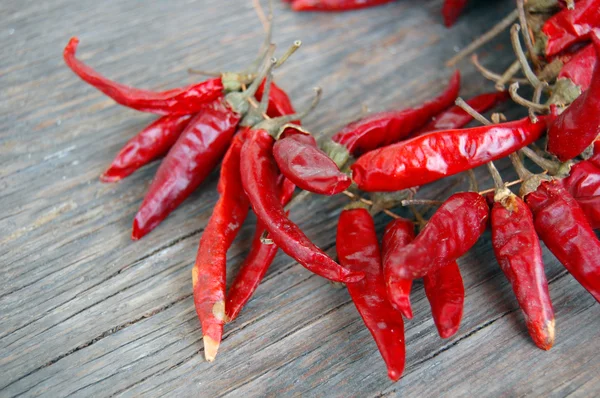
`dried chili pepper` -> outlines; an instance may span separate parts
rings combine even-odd
[[[460,75],[458,70],[451,79],[447,88],[440,96],[417,107],[394,111],[376,113],[349,124],[333,136],[332,140],[341,145],[351,154],[357,156],[363,153],[397,142],[423,126],[433,117],[452,105],[457,98],[460,86]]]
[[[588,89],[591,83],[593,73],[597,60],[596,54],[593,45],[588,45],[580,50],[567,62],[564,65],[561,69],[558,75],[559,79],[564,78],[569,79],[576,85],[580,87],[582,92]]]
[[[345,284],[351,297],[365,324],[371,333],[387,366],[389,378],[394,381],[398,380],[402,375],[405,364],[405,352],[404,325],[401,314],[394,309],[388,300],[381,265],[381,257],[374,224],[372,217],[366,209],[358,209],[343,210],[339,219],[336,242],[337,252],[341,264],[353,271],[366,273],[364,279],[358,282]]]
[[[562,162],[573,158],[579,155],[589,146],[590,146],[600,133],[600,68],[597,64],[594,70],[589,88],[581,95],[561,114],[552,122],[548,132],[548,151],[558,157]],[[596,53],[596,59],[600,58],[600,39],[593,34],[593,43]]]
[[[138,89],[109,80],[76,58],[76,50],[79,42],[78,38],[73,37],[64,49],[63,57],[67,65],[83,80],[96,88],[120,104],[141,111],[164,115],[169,114],[189,114],[196,113],[202,109],[204,104],[212,101],[223,95],[224,88],[220,77],[183,87],[160,92]]]
[[[600,140],[596,140],[593,145],[593,149],[592,156],[587,160],[589,161],[597,167],[600,168]]]
[[[244,192],[241,181],[240,172],[240,154],[243,144],[243,139],[242,135],[236,135],[223,160],[218,188],[220,195],[209,221],[201,237],[196,259],[192,273],[194,301],[198,316],[201,321],[206,359],[210,361],[214,360],[222,337],[223,325],[226,319],[225,310],[226,254],[246,218],[249,208],[249,201]]]
[[[423,277],[424,289],[427,297],[430,304],[435,325],[441,338],[448,338],[454,335],[459,329],[463,313],[465,292],[462,277],[458,265],[455,260],[438,269],[433,270]]]
[[[361,190],[370,191],[394,191],[421,185],[473,168],[503,157],[537,140],[546,129],[546,119],[541,116],[536,124],[526,118],[512,122],[462,129],[440,131],[420,136],[367,153],[351,166],[353,173],[353,179]]]
[[[295,113],[295,111],[290,99],[286,92],[273,82],[271,82],[269,94],[269,102],[266,114],[271,117],[275,117],[287,115]],[[261,101],[264,91],[265,81],[263,81],[258,88],[255,96],[258,101]],[[293,123],[297,124],[301,123],[298,121],[293,121]]]
[[[193,115],[169,115],[161,117],[140,132],[126,143],[109,167],[100,178],[103,182],[116,182],[128,176],[143,166],[165,155],[177,140],[181,133],[188,124]]]
[[[384,261],[384,273],[388,299],[396,310],[400,311],[405,318],[412,319],[413,315],[410,300],[410,295],[412,284],[412,279],[403,279],[397,278],[391,271],[388,265],[387,257],[400,248],[406,245],[414,239],[414,226],[412,222],[403,218],[399,218],[392,221],[386,226],[382,242],[382,254]]]
[[[578,202],[586,216],[592,228],[596,229],[600,228],[600,168],[588,160],[580,162],[570,168],[569,176],[558,180],[562,187],[570,193],[574,199]]]
[[[556,257],[575,278],[600,303],[600,242],[594,233],[577,201],[555,181],[541,181],[537,187],[531,189],[527,183],[522,186],[522,195],[533,214],[535,229],[542,240]]]
[[[492,244],[496,258],[503,272],[509,281],[519,304],[524,314],[529,333],[534,342],[540,349],[547,350],[553,346],[555,331],[555,323],[553,310],[548,288],[540,244],[534,225],[534,221],[530,210],[524,202],[505,188],[495,195],[495,201],[491,213]]]
[[[442,10],[442,14],[444,18],[444,23],[447,28],[451,27],[457,20],[462,13],[468,2],[468,0],[445,0],[443,6]]]
[[[425,276],[429,272],[455,261],[472,247],[486,228],[489,209],[485,199],[479,194],[472,192],[464,192],[454,194],[444,202],[413,241],[404,246],[389,251],[384,260],[384,266],[393,279],[413,279]]]
[[[546,40],[545,47],[546,56],[552,56],[566,49],[571,45],[579,41],[587,39],[591,33],[600,34],[600,0],[580,0],[574,10],[565,9],[555,14],[546,21],[542,28]]]
[[[395,0],[292,0],[292,9],[295,11],[346,11],[372,7],[388,3]]]

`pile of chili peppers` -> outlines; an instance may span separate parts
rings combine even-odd
[[[600,302],[600,242],[592,229],[600,228],[600,18],[600,0],[581,0],[577,2],[530,0],[527,5],[517,0],[520,20],[510,31],[518,65],[499,75],[479,66],[500,90],[463,101],[459,98],[460,76],[456,71],[440,94],[418,106],[375,113],[350,123],[320,145],[299,121],[318,104],[320,89],[308,109],[297,114],[286,92],[273,82],[273,71],[299,47],[298,41],[277,61],[269,35],[256,61],[245,72],[227,73],[180,88],[159,92],[132,88],[110,80],[75,58],[78,40],[74,37],[63,51],[66,64],[82,79],[122,105],[144,112],[156,113],[160,117],[128,141],[100,179],[105,182],[116,182],[156,159],[163,159],[133,222],[132,240],[141,239],[178,207],[220,163],[219,198],[201,238],[192,273],[193,299],[202,328],[206,360],[214,360],[222,339],[224,325],[238,316],[269,268],[279,248],[310,271],[332,281],[344,283],[362,319],[375,340],[393,381],[400,379],[405,366],[404,320],[413,318],[410,297],[413,280],[421,278],[440,337],[449,338],[459,331],[465,297],[458,261],[490,227],[494,252],[499,266],[511,284],[533,342],[544,351],[552,347],[555,337],[555,320],[542,259],[540,240],[591,295]],[[338,262],[326,255],[287,217],[290,204],[298,205],[310,193],[325,195],[345,194],[352,199],[340,215],[336,241]],[[488,167],[495,187],[485,191],[456,192],[442,202],[413,199],[418,187],[483,165]],[[258,219],[251,248],[228,292],[226,288],[227,254],[251,208]],[[529,117],[505,122],[502,114],[492,114],[492,123],[481,115],[510,98],[529,109]],[[492,162],[509,156],[520,180],[505,183]],[[392,217],[379,244],[372,216],[380,210]],[[410,205],[415,222],[398,216],[392,208]],[[529,101],[518,94],[519,82],[533,86],[533,98]],[[519,154],[532,159],[545,173],[532,174]],[[293,8],[314,7],[331,2],[294,0]],[[415,206],[439,206],[427,221]],[[546,136],[548,150],[528,148]],[[508,188],[520,182],[519,196]],[[466,2],[445,2],[459,8]],[[475,120],[483,126],[464,127]],[[360,2],[364,6],[386,1]],[[504,84],[513,82],[507,93]],[[524,77],[514,77],[520,69]],[[524,38],[527,52],[520,45]]]

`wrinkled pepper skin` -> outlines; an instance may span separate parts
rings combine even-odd
[[[240,175],[240,154],[243,144],[243,138],[238,134],[234,139],[223,160],[218,187],[220,196],[200,240],[196,259],[192,272],[194,303],[202,328],[206,359],[211,362],[215,357],[222,338],[223,326],[225,322],[226,254],[238,233],[249,211],[249,201],[244,192]]]
[[[413,241],[404,246],[389,252],[384,259],[384,266],[390,273],[392,278],[399,279],[414,279],[423,277],[430,272],[455,261],[469,250],[477,241],[479,237],[485,230],[487,224],[489,209],[485,198],[475,192],[461,192],[453,195],[444,202]]]
[[[394,111],[387,111],[373,114],[349,124],[333,136],[331,140],[344,146],[352,155],[357,156],[369,151],[382,147],[401,140],[428,123],[430,119],[454,104],[460,88],[460,75],[457,70],[451,79],[447,88],[440,96],[417,107]]]
[[[423,279],[425,292],[431,307],[433,319],[440,337],[444,339],[453,336],[459,329],[463,313],[465,293],[462,277],[457,263],[454,261],[446,265],[425,275]]]
[[[277,187],[278,170],[272,155],[274,140],[266,130],[256,129],[250,131],[242,150],[241,160],[242,182],[246,193],[250,200],[253,211],[269,232],[271,238],[283,251],[309,270],[327,279],[338,282],[351,282],[361,280],[364,274],[351,272],[341,266],[331,259],[308,239],[298,226],[288,219],[280,202]]]
[[[562,187],[568,191],[579,204],[586,216],[592,228],[596,229],[600,228],[600,168],[588,160],[580,162],[572,167],[568,177],[558,180]]]
[[[531,212],[523,200],[511,194],[499,202],[495,202],[492,209],[491,214],[492,246],[497,260],[501,268],[511,285],[520,307],[523,312],[529,333],[537,347],[548,351],[554,343],[555,329],[555,320],[547,282],[539,239],[536,232]]]
[[[101,181],[106,182],[116,182],[128,176],[143,166],[167,154],[191,119],[192,115],[168,115],[161,117],[140,132],[126,143],[109,167],[100,177]]]
[[[573,44],[589,37],[590,33],[600,35],[600,0],[582,0],[577,2],[574,10],[564,9],[555,14],[547,20],[542,28],[542,32],[546,35],[546,43],[545,50],[546,56],[552,56],[566,49]]]
[[[405,349],[404,326],[402,315],[394,309],[388,300],[381,264],[381,257],[374,223],[372,217],[366,209],[343,210],[339,219],[336,242],[338,257],[342,265],[355,272],[365,272],[365,277],[360,282],[346,284],[351,297],[365,324],[371,333],[388,368],[388,375],[391,380],[396,381],[401,377],[405,366]]]
[[[566,78],[571,80],[576,85],[580,87],[582,92],[587,90],[591,84],[593,72],[597,61],[596,54],[593,45],[587,45],[586,47],[578,51],[562,68],[558,75],[558,78]]]
[[[547,247],[571,274],[596,300],[600,303],[600,243],[595,235],[577,201],[555,181],[543,181],[535,191],[526,195],[525,200],[533,214],[535,227],[538,234]]]
[[[445,130],[423,135],[367,153],[361,157],[352,165],[353,179],[362,191],[395,191],[418,186],[477,167],[494,160],[505,157],[519,149],[530,144],[539,139],[546,129],[546,119],[540,117],[538,123],[532,123],[529,118],[506,123],[462,129]]]
[[[134,88],[109,80],[76,58],[76,50],[79,42],[78,38],[73,37],[64,50],[63,56],[66,63],[74,73],[87,83],[93,86],[118,103],[124,106],[140,111],[163,115],[172,114],[193,114],[201,110],[204,104],[212,101],[223,95],[223,86],[220,78],[215,78],[180,88],[176,88],[161,92],[156,92]]]
[[[412,284],[412,279],[397,279],[388,266],[389,262],[386,258],[400,248],[405,246],[415,238],[414,226],[412,222],[401,217],[390,222],[385,229],[382,242],[382,254],[384,261],[384,277],[388,298],[395,309],[402,313],[402,315],[408,319],[413,319],[413,314],[410,301],[410,295]]]
[[[240,115],[234,113],[222,97],[212,102],[206,104],[187,126],[162,162],[134,219],[133,226],[132,239],[136,240],[141,238],[153,229],[177,207],[199,186],[218,164],[227,150],[240,120]]]
[[[395,0],[292,0],[292,9],[295,11],[332,11],[330,12],[348,11],[372,7],[388,3]]]
[[[548,151],[556,156],[563,162],[567,160],[572,159],[582,153],[587,147],[593,143],[600,133],[600,68],[597,64],[594,70],[589,88],[576,99],[563,113],[556,117],[552,123],[548,132]],[[600,58],[600,39],[594,35],[593,42],[596,53],[596,59]]]
[[[443,5],[442,12],[443,17],[445,26],[449,28],[457,21],[459,17],[462,13],[468,2],[468,0],[445,0]]]

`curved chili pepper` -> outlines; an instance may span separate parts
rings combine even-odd
[[[397,142],[423,126],[433,117],[454,104],[460,88],[460,75],[457,70],[451,79],[447,88],[440,96],[417,107],[394,111],[387,111],[373,114],[349,124],[332,137],[333,141],[342,145],[354,156]]]
[[[286,92],[273,82],[271,82],[269,94],[269,101],[267,111],[267,115],[271,117],[275,117],[293,114],[296,113],[290,99]],[[254,97],[259,101],[261,101],[264,90],[265,80],[263,80],[258,89]],[[294,121],[293,124],[300,124],[300,121]]]
[[[435,131],[461,128],[473,120],[473,117],[458,106],[454,106],[433,117],[429,123],[413,134],[420,135]],[[484,113],[497,105],[505,101],[510,97],[507,91],[495,92],[479,95],[466,101],[469,106],[479,113]]]
[[[226,256],[228,250],[239,231],[249,211],[249,201],[244,192],[241,181],[240,172],[240,152],[243,145],[243,136],[236,135],[223,160],[218,187],[220,196],[214,208],[210,219],[201,237],[195,263],[192,272],[194,300],[195,307],[202,326],[205,356],[208,361],[214,360],[221,341],[224,323],[226,319],[225,312]]]
[[[545,273],[540,242],[535,230],[533,218],[531,212],[522,199],[511,193],[503,195],[494,203],[491,214],[492,244],[496,258],[503,272],[509,281],[519,304],[524,314],[529,333],[534,342],[540,349],[547,350],[553,346],[555,331],[555,321]]]
[[[352,165],[353,179],[363,191],[394,191],[421,185],[473,168],[503,157],[537,140],[546,129],[546,119],[542,118],[536,123],[532,123],[528,117],[517,121],[465,129],[445,130],[420,136],[367,153],[361,157]]]
[[[578,202],[586,216],[592,228],[596,229],[600,228],[600,169],[589,160],[577,163],[571,169],[568,177],[558,180],[562,187],[568,191],[574,199]]]
[[[173,145],[189,122],[192,116],[190,115],[168,115],[161,117],[140,132],[126,143],[109,167],[100,177],[101,181],[106,182],[116,182],[128,176],[143,166],[165,155]]]
[[[525,195],[525,201],[532,211],[536,230],[541,239],[556,257],[575,278],[600,303],[600,242],[595,235],[577,201],[555,181],[542,181],[536,190]]]
[[[214,100],[221,96],[224,88],[220,78],[215,78],[180,88],[176,88],[161,92],[156,92],[134,88],[109,80],[76,58],[76,50],[79,42],[78,38],[72,37],[64,50],[63,56],[67,65],[83,80],[99,90],[119,104],[141,111],[164,115],[169,114],[191,114],[200,111],[204,104]]]
[[[328,195],[338,194],[348,188],[352,182],[349,176],[341,172],[333,160],[320,150],[314,138],[310,135],[297,132],[290,134],[283,138],[276,141],[273,148],[273,155],[282,174],[303,190],[319,194]]]
[[[447,28],[451,27],[457,21],[459,17],[462,13],[468,2],[468,0],[445,0],[443,6],[442,10],[442,14],[444,18],[444,23]]]
[[[144,236],[160,223],[172,211],[198,187],[217,165],[227,150],[240,119],[240,115],[233,111],[222,97],[205,105],[189,123],[169,152],[162,162],[138,212],[135,217],[133,224],[132,239],[137,240]]]
[[[372,7],[388,3],[395,0],[292,0],[292,9],[295,11],[346,11]]]
[[[486,228],[489,210],[486,200],[479,194],[472,192],[464,192],[454,194],[444,202],[413,241],[402,247],[390,251],[384,260],[384,266],[393,278],[412,279],[423,277],[430,272],[455,261],[472,247]]]
[[[597,60],[596,54],[593,45],[588,45],[577,52],[569,61],[565,63],[558,75],[558,78],[566,78],[571,80],[576,85],[580,87],[582,92],[588,89],[592,80],[592,76]]]
[[[382,242],[382,254],[384,261],[384,276],[388,298],[395,309],[402,313],[402,315],[408,319],[413,319],[413,314],[410,301],[410,293],[412,285],[412,279],[397,279],[388,266],[390,262],[387,259],[391,254],[400,248],[405,246],[415,238],[413,222],[402,218],[399,218],[392,221],[386,226]]]
[[[579,155],[589,146],[590,146],[600,133],[600,68],[597,64],[594,70],[589,88],[583,93],[561,114],[552,122],[548,132],[548,151],[558,157],[562,162],[573,158]],[[596,59],[600,58],[600,39],[593,34],[593,43],[596,53]]]
[[[462,277],[458,265],[455,260],[448,264],[430,272],[423,277],[424,289],[427,297],[430,304],[433,318],[440,337],[444,339],[453,336],[459,329],[463,313],[465,292]]]
[[[366,326],[372,335],[387,366],[389,379],[396,381],[401,377],[405,366],[405,350],[404,325],[401,314],[394,309],[388,300],[381,265],[381,257],[374,223],[372,217],[366,209],[343,210],[339,219],[336,242],[338,257],[342,265],[353,271],[365,273],[365,278],[358,282],[345,284],[349,293]]]
[[[600,0],[580,0],[574,10],[565,9],[555,14],[545,22],[542,31],[546,37],[546,41],[545,50],[546,56],[552,56],[566,49],[571,45],[579,41],[587,39],[590,33],[595,32],[600,35]]]
[[[250,200],[252,208],[257,216],[269,231],[270,237],[282,250],[312,272],[331,280],[341,282],[351,282],[361,280],[363,274],[350,272],[332,260],[311,242],[297,226],[287,218],[277,195],[277,184],[278,170],[272,155],[274,140],[267,130],[259,129],[251,130],[242,150],[241,159],[242,180],[245,191]]]

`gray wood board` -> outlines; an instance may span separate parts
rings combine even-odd
[[[158,1],[4,0],[0,6],[0,43],[4,51],[0,63],[0,284],[0,396],[171,396],[264,395],[355,396],[566,395],[591,396],[600,389],[600,308],[546,250],[544,254],[557,321],[557,342],[551,352],[542,352],[531,343],[514,297],[492,254],[489,233],[460,261],[467,292],[464,321],[456,337],[443,341],[438,338],[420,282],[413,293],[415,318],[407,323],[407,367],[404,378],[395,384],[388,381],[384,363],[344,289],[337,289],[280,253],[241,317],[226,327],[224,340],[215,363],[204,362],[200,328],[192,305],[190,272],[199,238],[216,200],[216,173],[156,230],[139,242],[129,241],[131,222],[158,164],[150,165],[119,184],[101,184],[97,178],[123,144],[155,117],[122,108],[76,78],[62,63],[62,49],[72,35],[80,36],[80,57],[113,79],[140,87],[163,89],[194,81],[187,68],[239,70],[253,59],[263,35],[250,1]],[[413,105],[438,93],[452,72],[443,62],[513,8],[512,1],[479,2],[449,31],[440,24],[440,0],[419,2],[401,1],[374,9],[344,14],[296,14],[276,2],[276,42],[283,48],[300,38],[304,46],[276,75],[277,82],[288,90],[298,108],[309,101],[313,85],[325,88],[322,104],[305,122],[312,131],[326,131],[359,115],[363,104],[374,110]],[[345,197],[312,199],[290,215],[320,247],[335,255],[336,220]],[[483,63],[500,72],[512,62],[506,34],[480,52]],[[252,215],[230,252],[229,282],[250,244],[255,219]],[[460,63],[465,97],[493,88],[466,62]],[[422,197],[447,196],[457,177],[423,188]],[[484,170],[477,170],[482,186],[492,186]],[[380,232],[389,218],[379,216],[375,219]],[[499,163],[508,178],[514,177],[505,161]]]

